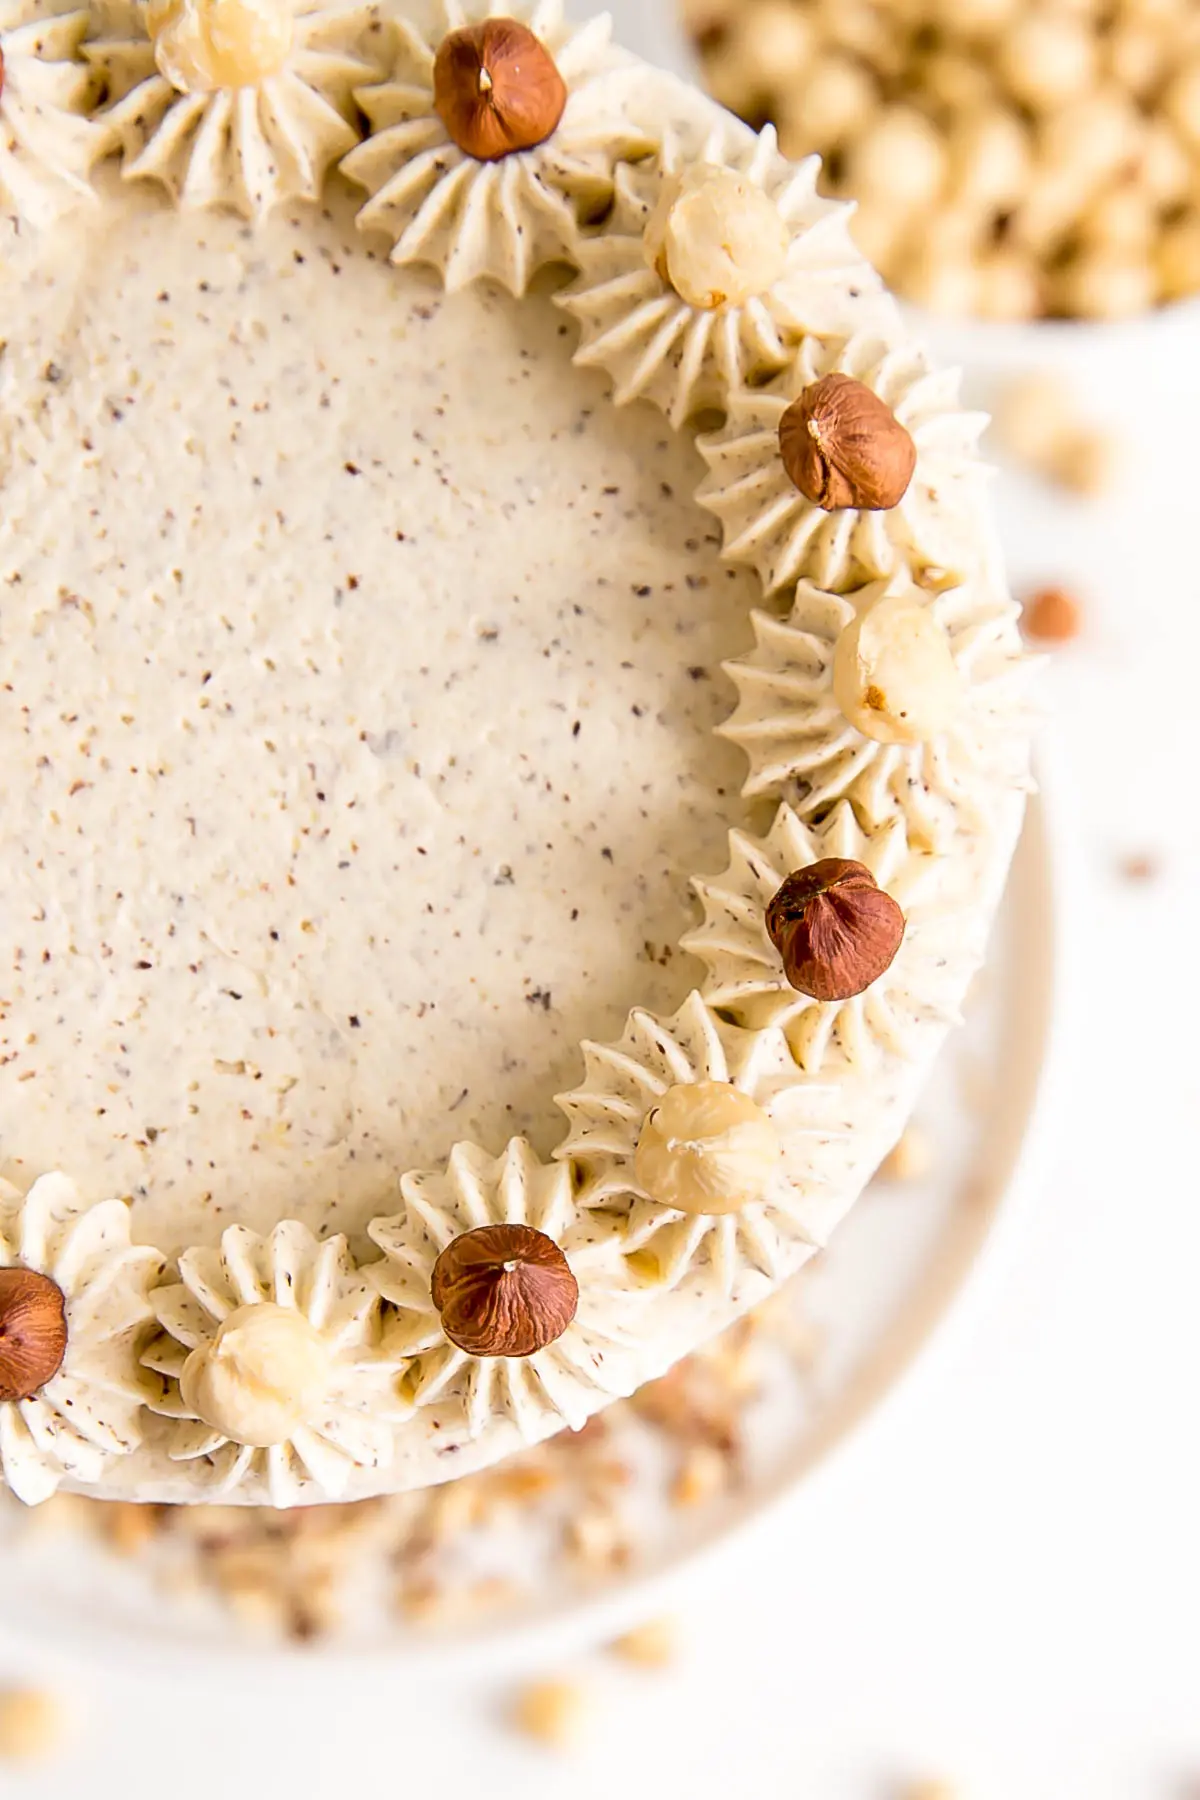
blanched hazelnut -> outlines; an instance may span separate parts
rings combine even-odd
[[[688,305],[710,311],[727,304],[736,306],[772,287],[786,269],[789,231],[772,199],[751,179],[715,165],[692,164],[680,175],[668,177],[644,230],[645,259]]]
[[[1200,214],[1192,213],[1171,225],[1165,232],[1158,249],[1156,270],[1161,296],[1170,302],[1200,291]]]
[[[1137,174],[1148,200],[1165,207],[1187,199],[1193,193],[1196,179],[1194,164],[1178,134],[1167,123],[1156,119],[1147,124],[1143,137]]]
[[[1080,255],[1050,277],[1049,293],[1053,312],[1069,315],[1109,320],[1132,316],[1148,308],[1154,302],[1156,286],[1154,270],[1146,259],[1117,251],[1106,251]]]
[[[850,193],[912,209],[928,206],[940,195],[948,169],[944,141],[935,126],[913,107],[894,106],[881,111],[852,146],[847,155],[846,186]]]
[[[266,1302],[239,1307],[223,1321],[212,1340],[193,1351],[184,1366],[180,1383],[183,1400],[199,1419],[233,1442],[256,1448],[282,1444],[322,1406],[332,1373],[332,1357],[324,1339],[297,1309]]]
[[[941,734],[952,721],[961,701],[961,681],[946,632],[927,606],[901,595],[884,595],[849,622],[838,635],[833,662],[833,692],[844,717],[868,738],[885,743],[923,743]]]
[[[1085,212],[1078,226],[1078,236],[1087,247],[1101,250],[1145,255],[1156,221],[1144,191],[1137,185],[1112,187],[1098,195]]]
[[[145,16],[160,73],[180,92],[191,94],[252,86],[280,72],[291,52],[294,34],[293,10],[287,0],[149,0]]]
[[[1135,168],[1142,149],[1143,124],[1135,108],[1118,90],[1104,86],[1052,111],[1041,123],[1038,142],[1039,151],[1049,172],[1060,178],[1074,176],[1082,183],[1095,186],[1119,172],[1128,172]]]
[[[825,153],[841,144],[864,118],[870,116],[877,103],[878,91],[868,72],[853,59],[833,53],[816,58],[803,78],[781,96],[781,145],[786,154],[802,157],[816,151]]]
[[[812,58],[816,45],[814,26],[809,16],[789,0],[765,0],[736,17],[735,34],[721,57],[735,64],[744,88],[772,87],[802,71]]]
[[[1042,278],[1035,261],[1018,250],[1001,247],[980,260],[977,268],[976,309],[981,317],[998,321],[1017,321],[1037,317],[1041,310]]]
[[[1086,91],[1096,79],[1096,43],[1087,23],[1060,10],[1038,7],[1027,12],[1001,39],[997,53],[998,69],[1015,99],[1034,112],[1047,111]]]
[[[1200,151],[1200,58],[1180,69],[1169,83],[1162,97],[1162,113],[1193,151]]]
[[[635,1174],[640,1187],[659,1204],[690,1214],[725,1214],[762,1199],[781,1164],[781,1141],[772,1120],[750,1096],[726,1082],[703,1081],[669,1088],[645,1119],[635,1154]]]
[[[1016,114],[1001,107],[991,107],[981,112],[967,112],[959,119],[950,138],[951,191],[961,201],[1003,210],[1021,195],[1030,177],[1031,147],[1027,131]]]

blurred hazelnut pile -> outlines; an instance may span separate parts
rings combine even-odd
[[[682,0],[709,85],[718,99],[756,126],[773,120],[788,156],[823,155],[825,191],[858,200],[855,236],[889,282],[907,297],[938,311],[1011,321],[1044,316],[1117,318],[1200,292],[1200,0]]]

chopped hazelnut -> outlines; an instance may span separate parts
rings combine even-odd
[[[1023,603],[1022,622],[1026,635],[1036,641],[1048,644],[1062,644],[1077,638],[1082,628],[1082,610],[1078,601],[1063,587],[1051,586],[1036,591]]]
[[[0,1690],[0,1759],[12,1762],[33,1762],[45,1759],[59,1748],[66,1736],[66,1724],[62,1705],[58,1697],[48,1690],[26,1687],[15,1687]]]
[[[512,1712],[513,1724],[525,1735],[546,1746],[557,1749],[569,1748],[578,1743],[583,1735],[590,1709],[588,1691],[577,1681],[559,1678],[536,1681],[527,1686],[517,1695]]]
[[[643,1668],[665,1668],[675,1661],[678,1653],[678,1635],[675,1622],[668,1618],[659,1618],[646,1621],[614,1640],[610,1647],[613,1654],[624,1661]]]

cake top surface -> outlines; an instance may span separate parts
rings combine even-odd
[[[1028,741],[1022,658],[988,519],[975,419],[920,353],[814,180],[707,100],[612,48],[603,20],[572,27],[546,2],[522,13],[291,6],[287,0],[166,0],[72,12],[18,0],[0,31],[8,151],[0,182],[16,230],[6,311],[2,566],[5,902],[0,912],[0,1305],[29,1354],[0,1369],[0,1463],[25,1499],[68,1484],[144,1498],[302,1502],[433,1482],[509,1453],[655,1375],[813,1254],[894,1138],[977,963],[1020,819]]]

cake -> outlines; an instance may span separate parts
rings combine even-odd
[[[1028,678],[975,449],[982,424],[925,356],[814,178],[698,92],[613,47],[605,19],[570,26],[557,6],[330,7],[286,0],[97,0],[92,12],[10,0],[1,27],[5,250],[3,632],[0,966],[0,1466],[26,1502],[65,1489],[131,1500],[306,1504],[431,1485],[494,1462],[637,1389],[755,1304],[820,1248],[897,1137],[986,947],[1028,790]]]

